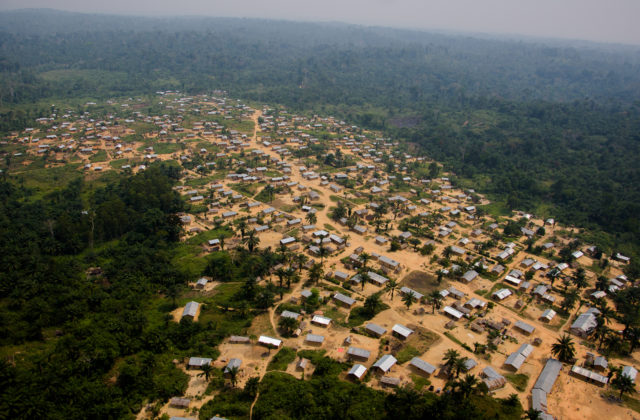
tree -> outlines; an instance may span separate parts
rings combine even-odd
[[[375,316],[377,312],[381,305],[381,301],[379,293],[375,293],[366,298],[364,305],[364,309],[367,315],[371,317]]]
[[[631,393],[635,392],[635,384],[630,376],[620,373],[617,374],[612,383],[612,386],[620,391],[619,398],[622,399],[623,395],[627,393]]]
[[[286,336],[290,336],[295,330],[298,326],[299,324],[297,320],[293,318],[289,317],[281,317],[278,323],[279,328],[282,330],[284,335]]]
[[[247,380],[247,381],[244,388],[244,392],[247,396],[251,398],[255,398],[258,392],[260,379],[259,377],[252,377]]]
[[[366,252],[362,252],[359,256],[359,258],[361,262],[363,271],[366,270],[368,262],[372,259],[371,255]]]
[[[398,286],[397,282],[393,279],[389,279],[386,284],[385,289],[391,296],[392,301],[394,297],[394,292],[397,290]]]
[[[607,291],[609,284],[607,277],[603,276],[598,276],[595,286],[597,290],[603,291]]]
[[[298,253],[294,255],[294,260],[298,267],[299,271],[300,274],[301,272],[303,267],[309,259],[305,254],[302,253]]]
[[[212,366],[208,363],[201,366],[201,372],[196,376],[200,377],[204,377],[206,382],[208,382],[212,373],[214,370],[213,366]]]
[[[407,309],[409,309],[414,302],[415,300],[415,294],[413,291],[409,291],[409,292],[404,294],[402,298],[403,303],[407,306]]]
[[[448,349],[443,358],[445,362],[445,366],[449,369],[449,377],[452,377],[454,373],[456,364],[458,359],[460,359],[460,355],[457,350],[452,349]]]
[[[575,359],[575,349],[574,344],[572,339],[569,335],[565,334],[557,340],[552,346],[552,353],[562,362],[569,363]]]
[[[255,248],[260,243],[260,239],[259,238],[255,233],[255,231],[251,231],[248,236],[243,240],[246,244],[249,251],[252,252]]]
[[[443,300],[442,295],[437,290],[433,290],[430,294],[428,298],[432,306],[432,313],[436,313],[435,312],[436,309],[440,309],[442,300]]]
[[[459,358],[455,360],[453,367],[455,374],[456,378],[458,378],[461,372],[466,370],[466,364],[465,366],[466,358],[460,357]]]
[[[587,287],[588,284],[586,278],[585,270],[581,267],[580,267],[576,272],[574,276],[573,281],[577,289],[579,290],[583,288]]]
[[[307,222],[311,225],[314,225],[317,221],[317,217],[315,213],[309,212],[306,216],[305,218]]]
[[[232,367],[226,370],[226,372],[229,376],[232,388],[236,388],[235,387],[237,383],[237,378],[240,370],[238,366],[232,366]]]
[[[542,420],[542,412],[532,407],[526,411],[524,416],[523,419],[532,420]]]
[[[323,276],[324,275],[324,271],[323,266],[319,263],[314,263],[310,268],[308,272],[308,277],[310,282],[315,283],[313,284],[318,283]]]
[[[245,235],[245,231],[247,227],[247,223],[245,219],[244,218],[240,220],[239,221],[237,224],[237,228],[240,230],[241,234],[241,238],[244,239]]]

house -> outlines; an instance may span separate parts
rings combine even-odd
[[[188,362],[187,365],[188,368],[200,368],[205,365],[210,365],[213,359],[209,358],[195,357],[190,357]]]
[[[332,319],[318,315],[316,315],[312,317],[311,323],[324,327],[328,327],[331,323]]]
[[[416,291],[405,286],[403,286],[402,288],[401,286],[400,292],[405,295],[412,294],[413,298],[420,300],[422,299],[424,295]]]
[[[597,320],[595,314],[588,311],[578,316],[570,328],[570,331],[576,335],[582,337],[587,337],[597,326]]]
[[[474,270],[468,270],[461,278],[461,280],[463,280],[467,283],[469,283],[475,279],[478,275],[478,273]]]
[[[539,318],[539,320],[547,322],[549,322],[555,317],[556,313],[557,312],[552,309],[548,309],[544,311]]]
[[[445,306],[443,309],[444,314],[456,320],[457,320],[461,319],[464,315],[463,313],[455,309],[450,306]]]
[[[507,289],[508,288],[503,288],[493,293],[492,297],[497,300],[501,301],[513,294],[512,293],[511,290]]]
[[[553,359],[548,359],[546,364],[536,382],[533,387],[533,389],[539,389],[543,391],[548,394],[551,390],[557,378],[562,367],[562,363],[557,360]]]
[[[364,366],[360,364],[355,364],[350,370],[347,375],[355,378],[359,380],[363,377],[367,370],[368,369]]]
[[[385,334],[387,330],[381,326],[378,325],[373,323],[367,323],[365,327],[365,331],[377,337],[380,337]]]
[[[232,335],[229,339],[229,343],[234,344],[249,344],[250,342],[250,338],[248,337]]]
[[[535,327],[524,322],[520,320],[519,320],[515,323],[514,327],[518,329],[528,335],[533,333],[535,331]]]
[[[624,366],[622,370],[621,374],[630,378],[634,384],[638,373],[637,369],[631,366]]]
[[[187,316],[193,318],[195,318],[198,311],[200,305],[198,302],[192,301],[187,303],[184,309],[182,314],[182,318],[183,318]]]
[[[370,270],[367,274],[368,279],[372,282],[379,286],[383,286],[385,283],[389,281],[389,279],[383,276],[371,271]]]
[[[417,357],[415,357],[410,361],[409,365],[410,367],[419,372],[428,375],[430,375],[434,373],[436,369],[434,366],[423,360]]]
[[[188,409],[188,408],[190,404],[190,399],[186,398],[174,397],[170,399],[169,405],[172,407],[184,409]]]
[[[348,358],[358,359],[360,360],[367,361],[370,356],[370,352],[364,349],[359,348],[351,346],[352,347],[349,347],[346,353]]]
[[[571,375],[600,386],[605,386],[608,382],[609,379],[605,376],[604,376],[592,371],[576,365],[573,365],[570,372]]]
[[[258,340],[258,344],[271,348],[278,348],[282,345],[282,341],[278,339],[266,336],[260,336]]]
[[[414,331],[400,324],[395,324],[392,329],[393,334],[394,334],[399,337],[405,339],[414,332]]]
[[[380,378],[380,384],[384,386],[393,387],[397,387],[401,384],[401,379],[399,378],[387,376],[384,376]]]
[[[333,297],[334,300],[339,304],[348,308],[350,308],[355,302],[355,300],[347,296],[340,293],[336,293]]]
[[[230,373],[234,368],[239,369],[242,364],[242,360],[237,358],[231,358],[225,367],[223,371],[224,374]]]
[[[505,361],[504,365],[516,371],[519,369],[526,359],[533,351],[533,346],[524,342],[517,351],[509,355]]]
[[[374,363],[373,368],[377,369],[383,373],[387,373],[391,368],[397,361],[397,359],[393,356],[389,354],[382,356],[379,360]]]
[[[314,345],[320,345],[324,343],[325,337],[321,335],[309,334],[305,337],[305,342],[307,342]]]
[[[482,372],[482,374],[485,378],[483,381],[487,387],[491,391],[504,387],[506,383],[506,379],[492,368],[491,366],[487,366]]]
[[[281,317],[286,318],[291,318],[297,321],[302,316],[298,313],[286,310],[285,310],[281,313]]]
[[[196,283],[195,287],[197,288],[195,289],[204,289],[204,288],[208,282],[208,279],[204,278],[200,278]]]

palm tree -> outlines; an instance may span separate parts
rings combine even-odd
[[[224,235],[220,235],[218,239],[219,241],[221,251],[222,250],[224,250],[225,242],[225,237]]]
[[[359,256],[359,258],[362,264],[362,269],[365,270],[366,270],[367,264],[371,259],[372,258],[371,255],[365,252],[362,252]]]
[[[443,251],[443,255],[445,259],[449,259],[453,253],[451,246],[447,246]]]
[[[322,244],[319,248],[319,255],[321,259],[321,263],[322,265],[324,261],[324,257],[328,255],[329,252],[328,251]]]
[[[307,222],[311,225],[314,225],[317,221],[317,217],[315,213],[311,213],[311,212],[307,214],[305,218]]]
[[[247,227],[247,223],[245,219],[241,219],[237,224],[237,228],[240,230],[241,234],[241,238],[244,239],[245,235],[245,232]]]
[[[203,371],[196,376],[201,377],[205,376],[205,381],[209,381],[211,375],[214,369],[211,365],[207,363],[201,366],[201,371]]]
[[[607,290],[609,286],[607,277],[603,276],[599,276],[597,279],[596,284],[596,286],[595,284],[597,290],[605,291]]]
[[[619,397],[621,400],[625,393],[630,393],[635,392],[635,385],[631,377],[622,373],[618,373],[612,383],[612,386],[620,391],[620,395]]]
[[[448,367],[449,371],[449,376],[450,378],[453,374],[454,368],[456,364],[456,361],[460,358],[460,354],[456,350],[452,349],[448,349],[443,358],[445,362],[444,366]]]
[[[479,383],[479,381],[476,376],[471,374],[467,374],[460,382],[460,389],[464,397],[467,398],[474,390]]]
[[[381,304],[379,293],[375,293],[366,298],[366,299],[364,303],[364,309],[368,316],[374,317],[376,313]]]
[[[301,253],[297,253],[294,257],[294,260],[298,267],[299,271],[300,274],[304,265],[308,260],[309,259],[306,255]]]
[[[562,362],[570,362],[575,359],[575,349],[574,344],[572,339],[569,335],[565,334],[555,342],[552,346],[552,353]]]
[[[526,411],[524,416],[523,419],[534,420],[542,420],[542,415],[541,411],[531,407]]]
[[[410,307],[414,302],[415,297],[415,293],[413,291],[409,291],[409,292],[404,294],[402,298],[402,300],[405,304],[407,307],[408,310]]]
[[[432,313],[435,313],[435,310],[440,308],[441,306],[442,299],[443,299],[441,294],[436,290],[433,290],[429,296],[429,300],[432,305]]]
[[[387,292],[391,295],[391,296],[392,301],[394,297],[394,293],[397,289],[398,285],[396,281],[392,279],[389,279],[387,282],[385,287]]]
[[[324,274],[323,266],[322,265],[318,263],[314,263],[310,268],[308,272],[308,276],[309,280],[313,283],[318,283]]]
[[[259,244],[260,240],[258,236],[256,236],[255,232],[251,231],[247,237],[244,240],[250,252],[253,252],[254,248]]]
[[[454,363],[453,368],[455,371],[455,375],[457,379],[458,377],[461,372],[466,370],[466,368],[465,361],[466,363],[466,358],[459,357],[461,358],[456,359]]]
[[[283,267],[281,267],[277,269],[275,273],[279,280],[279,287],[281,288],[283,287],[284,279],[287,275],[287,270]]]
[[[240,369],[238,366],[232,366],[232,367],[226,370],[226,372],[229,376],[232,388],[236,388],[235,387],[237,383],[237,379]]]

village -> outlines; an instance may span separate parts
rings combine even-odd
[[[614,318],[616,293],[633,285],[624,270],[630,259],[622,254],[606,255],[594,245],[580,240],[579,229],[521,212],[500,212],[485,196],[457,182],[455,174],[444,172],[442,166],[411,146],[330,117],[292,114],[280,107],[243,103],[216,91],[212,95],[186,96],[178,92],[160,92],[152,99],[111,100],[107,104],[85,103],[80,110],[52,108],[51,115],[34,121],[34,126],[3,141],[2,148],[13,151],[7,158],[26,167],[44,155],[47,168],[68,167],[90,179],[121,173],[139,173],[160,160],[182,170],[181,184],[175,188],[190,209],[178,215],[183,225],[183,241],[198,245],[200,256],[244,246],[250,250],[268,248],[287,257],[256,283],[290,285],[271,308],[256,316],[246,334],[225,338],[216,360],[197,353],[174,362],[190,376],[188,391],[171,399],[160,411],[173,419],[196,418],[200,407],[216,395],[205,395],[208,376],[202,375],[204,365],[221,369],[233,386],[243,387],[251,378],[264,376],[271,362],[282,352],[284,371],[299,379],[313,375],[314,363],[297,353],[307,350],[319,351],[350,366],[341,377],[378,389],[412,386],[423,392],[445,393],[451,380],[472,375],[499,399],[517,395],[524,407],[540,411],[543,419],[597,418],[624,419],[639,416],[610,397],[619,393],[611,382],[625,376],[636,391],[637,352],[623,358],[617,351],[605,351],[609,342],[620,344],[626,326]],[[192,280],[190,301],[171,312],[175,323],[186,317],[197,323],[208,308],[204,301],[226,287],[223,280],[200,275]],[[152,418],[151,411],[143,409],[137,418]],[[215,418],[231,418],[220,412]]]

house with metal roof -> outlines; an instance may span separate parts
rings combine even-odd
[[[187,303],[182,313],[182,317],[188,316],[194,318],[195,318],[196,315],[198,311],[200,305],[198,302],[192,301]]]
[[[195,357],[190,357],[188,363],[188,367],[191,368],[199,368],[205,365],[210,365],[213,359],[209,358]]]
[[[427,362],[417,357],[415,357],[410,361],[409,366],[411,367],[423,374],[430,375],[434,373],[436,369],[437,368]]]
[[[348,371],[348,376],[351,376],[359,380],[363,377],[367,370],[368,369],[364,366],[360,364],[356,364]]]
[[[231,358],[225,367],[223,371],[224,374],[231,372],[232,369],[236,368],[240,368],[242,364],[242,360],[237,358]]]
[[[512,293],[510,289],[504,288],[497,291],[492,294],[492,297],[497,300],[503,300],[508,297],[512,295]]]
[[[313,317],[311,321],[312,323],[320,326],[327,327],[329,326],[332,320],[332,319],[318,315],[313,316]]]
[[[286,310],[285,310],[281,313],[281,317],[286,318],[293,318],[291,319],[297,320],[299,319],[301,315],[298,313]]]
[[[414,332],[414,331],[400,324],[395,324],[392,329],[392,332],[396,335],[400,337],[405,339]]]
[[[576,365],[573,365],[570,372],[571,375],[600,386],[605,386],[608,382],[608,377],[604,376],[592,371]]]
[[[624,366],[622,370],[621,374],[630,378],[634,384],[638,373],[637,369],[631,366]]]
[[[371,271],[370,270],[367,274],[368,279],[372,282],[379,286],[383,286],[385,283],[389,281],[389,279],[384,276],[383,276]]]
[[[548,394],[551,390],[557,378],[562,367],[562,363],[555,359],[548,359],[546,364],[533,387],[533,389],[539,389],[543,391]]]
[[[267,347],[271,347],[278,348],[282,345],[282,341],[281,340],[266,336],[260,336],[258,340],[258,344],[263,345]]]
[[[466,281],[464,282],[469,283],[475,279],[478,275],[478,273],[474,270],[468,270],[461,278],[461,280]]]
[[[340,293],[336,293],[333,297],[334,300],[338,303],[349,308],[355,303],[355,300],[345,295]]]
[[[374,363],[373,367],[378,369],[379,370],[383,373],[387,373],[391,368],[395,363],[396,365],[397,359],[393,356],[389,354],[382,356],[379,360]]]
[[[535,331],[535,327],[520,320],[519,320],[515,323],[514,327],[528,335],[533,333]]]
[[[379,337],[385,334],[387,330],[381,326],[378,325],[374,323],[367,323],[365,327],[365,331],[375,336]]]
[[[349,347],[346,353],[349,358],[353,358],[363,360],[367,360],[370,356],[370,352],[364,349],[359,348],[351,346],[352,347]]]
[[[597,320],[595,314],[588,311],[578,316],[570,328],[571,332],[581,337],[585,337],[589,335],[597,326]]]
[[[443,309],[443,313],[448,316],[456,320],[457,320],[461,319],[464,315],[463,313],[455,309],[450,306],[445,306]]]
[[[401,286],[400,292],[405,295],[409,294],[411,293],[415,299],[419,300],[423,298],[424,295],[412,289],[405,286],[403,286],[402,288]]]
[[[321,335],[311,334],[307,334],[305,341],[311,344],[318,345],[323,343],[325,339],[325,337]]]
[[[547,322],[549,322],[555,317],[556,313],[557,312],[552,309],[546,309],[541,315],[539,318],[539,320]]]

